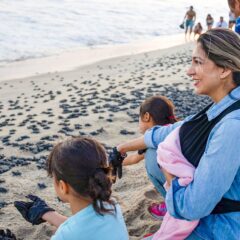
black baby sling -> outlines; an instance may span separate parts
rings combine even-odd
[[[179,134],[180,140],[181,149],[183,154],[188,161],[196,168],[198,165],[203,154],[205,150],[208,138],[211,131],[218,122],[225,116],[231,112],[240,109],[240,99],[226,109],[219,115],[215,118],[208,122],[206,111],[210,108],[212,104],[211,104],[204,109],[193,117],[190,121],[186,122],[181,126]],[[225,198],[222,198],[220,202],[216,206],[210,214],[220,214],[232,212],[236,212],[240,211],[240,201],[237,201]]]

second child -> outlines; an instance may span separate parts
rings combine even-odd
[[[174,115],[174,106],[172,102],[167,98],[163,96],[153,96],[148,98],[141,104],[139,114],[139,131],[142,135],[149,129],[154,127],[166,125],[174,123],[178,120],[176,118]],[[166,192],[163,186],[165,179],[156,161],[152,161],[154,155],[156,156],[156,149],[141,149],[135,154],[129,155],[124,159],[123,164],[125,166],[135,164],[145,159],[145,166],[147,174],[150,180],[161,195],[165,198]],[[154,218],[158,219],[162,219],[166,212],[166,208],[165,201],[161,203],[155,203],[148,207],[148,211]],[[121,144],[117,146],[117,150],[122,153],[126,153],[124,149],[128,144],[128,142]]]

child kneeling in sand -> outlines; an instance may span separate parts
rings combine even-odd
[[[154,96],[149,98],[148,98],[141,104],[140,108],[139,125],[139,129],[140,133],[144,134],[148,129],[152,128],[157,125],[166,125],[171,124],[176,122],[177,120],[174,115],[174,105],[170,100],[163,96]],[[157,159],[152,157],[153,154],[156,155],[156,149],[145,149],[143,150],[139,150],[137,154],[130,155],[125,158],[123,162],[124,166],[135,164],[139,162],[145,158],[145,165],[148,176],[151,181],[159,193],[165,198],[166,192],[163,186],[165,179],[163,175],[158,166],[157,161],[152,162],[152,159]],[[156,203],[152,204],[148,209],[149,213],[156,219],[162,219],[166,212],[166,206],[164,202],[160,203],[161,204]],[[117,146],[117,150],[122,154],[126,153],[125,147],[129,147],[128,141]]]
[[[51,240],[61,240],[65,239],[78,240],[96,240],[100,239],[109,240],[128,240],[128,235],[127,231],[120,207],[115,201],[111,199],[111,187],[112,183],[110,171],[108,165],[106,153],[103,147],[95,140],[88,138],[76,137],[57,144],[52,151],[49,157],[47,166],[49,175],[53,177],[54,187],[57,195],[62,201],[70,204],[72,216],[68,218],[57,213],[42,200],[35,196],[29,195],[30,202],[26,202],[16,201],[15,205],[25,219],[35,225],[39,224],[46,221],[58,228]]]

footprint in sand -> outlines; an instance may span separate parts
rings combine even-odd
[[[159,200],[160,196],[161,197],[159,193],[154,189],[148,191],[147,190],[144,194],[146,198],[153,200]]]

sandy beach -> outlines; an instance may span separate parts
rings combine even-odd
[[[9,228],[16,234],[19,239],[29,240],[38,239],[42,240],[49,239],[52,233],[52,228],[46,224],[34,226],[24,221],[12,204],[14,200],[24,199],[24,196],[30,193],[36,194],[44,199],[54,208],[64,214],[71,216],[68,206],[58,202],[53,189],[52,180],[48,178],[44,168],[47,155],[54,144],[68,136],[89,135],[101,141],[108,151],[117,144],[138,136],[138,111],[140,103],[147,97],[158,94],[171,98],[176,106],[177,117],[183,118],[198,111],[209,99],[195,96],[192,91],[191,80],[186,75],[186,69],[191,61],[192,42],[177,46],[167,46],[141,51],[123,52],[123,56],[115,55],[99,58],[91,63],[86,61],[77,68],[77,55],[73,60],[73,64],[69,64],[70,58],[65,59],[66,63],[72,70],[68,71],[64,66],[64,57],[62,65],[58,70],[53,72],[47,61],[42,62],[40,68],[36,70],[34,62],[28,61],[24,68],[14,70],[14,65],[7,65],[0,69],[0,197],[0,228]],[[124,168],[123,178],[117,181],[113,188],[115,196],[121,204],[131,240],[141,239],[144,234],[156,231],[162,223],[152,219],[146,210],[150,203],[163,200],[155,191],[145,172],[144,160],[140,164]]]

